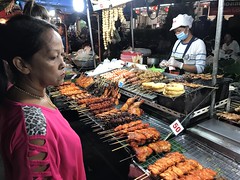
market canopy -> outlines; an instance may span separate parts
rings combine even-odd
[[[165,4],[180,3],[184,3],[195,2],[195,0],[120,0],[88,0],[93,4],[95,3],[100,4],[105,8],[110,5],[115,6],[119,4],[123,4],[127,2],[133,1],[134,7],[141,7],[146,6],[146,1],[151,5]],[[50,8],[61,9],[62,12],[69,13],[74,13],[72,0],[35,0],[35,2],[44,6],[48,9]],[[25,3],[29,0],[19,0],[20,4],[21,2]],[[10,1],[8,0],[0,0],[0,2],[3,1]]]

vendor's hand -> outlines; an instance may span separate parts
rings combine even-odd
[[[225,54],[230,54],[234,51],[230,49],[229,50],[225,50]]]
[[[174,59],[176,58],[172,57],[167,61],[168,66],[176,67],[182,69],[183,67],[183,63],[176,60]]]
[[[167,64],[167,60],[162,60],[160,64],[158,65],[162,68],[166,68],[168,65]]]

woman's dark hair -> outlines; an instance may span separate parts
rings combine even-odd
[[[35,17],[40,17],[41,19],[49,21],[50,17],[49,19],[49,16],[47,9],[44,6],[37,4],[33,1],[28,1],[25,5],[23,10],[23,14]]]
[[[42,34],[50,29],[57,31],[56,27],[43,20],[24,15],[18,15],[13,17],[5,24],[0,26],[0,37],[1,41],[0,46],[0,73],[1,83],[6,83],[8,80],[1,80],[7,77],[5,71],[2,71],[4,68],[2,60],[6,60],[7,61],[12,71],[14,77],[18,76],[18,71],[13,64],[14,57],[20,57],[26,61],[31,62],[31,57],[43,47],[45,42],[42,38]],[[0,96],[5,95],[4,89],[1,89]]]
[[[0,58],[0,106],[1,104],[1,103],[5,95],[5,93],[7,89],[8,84],[8,80],[5,68],[4,61],[4,60]],[[4,38],[3,37],[4,32],[5,34],[6,29],[4,24],[0,24],[0,39]],[[0,48],[0,52],[1,54],[1,50]]]
[[[1,103],[4,97],[7,90],[8,82],[8,80],[5,69],[4,62],[1,58],[0,60],[0,94],[1,92],[0,97],[0,106],[1,104]]]

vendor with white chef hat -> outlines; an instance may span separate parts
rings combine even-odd
[[[173,47],[170,59],[168,61],[164,60],[160,63],[161,68],[162,67],[168,67],[170,72],[171,74],[171,72],[175,74],[183,74],[184,72],[197,73],[202,73],[204,70],[206,62],[206,48],[204,42],[200,39],[197,38],[193,36],[190,30],[192,26],[193,20],[192,16],[190,16],[186,14],[179,14],[178,16],[173,19],[172,27],[171,27],[170,31],[174,31],[175,34],[178,39],[175,43]]]

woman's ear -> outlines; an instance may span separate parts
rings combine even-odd
[[[26,63],[22,58],[17,56],[18,57],[14,57],[13,61],[13,65],[17,68],[16,69],[22,73],[27,75],[28,74],[30,73],[31,68],[30,64]]]

